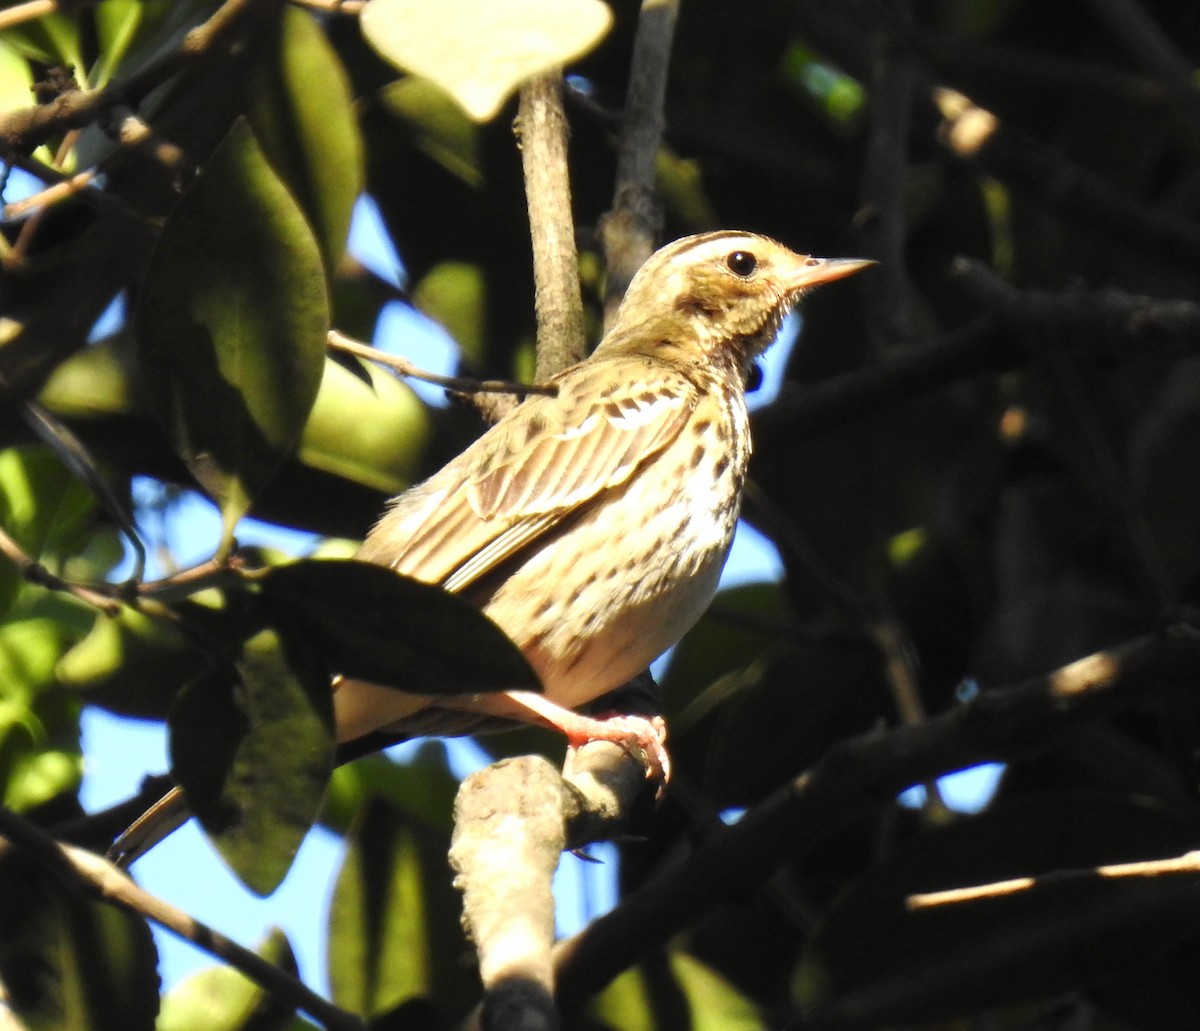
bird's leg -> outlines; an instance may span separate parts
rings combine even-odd
[[[647,767],[647,776],[667,784],[670,774],[670,760],[665,747],[666,725],[662,718],[615,714],[596,717],[584,716],[551,701],[543,695],[526,691],[507,691],[475,697],[456,706],[449,699],[438,703],[446,707],[467,708],[557,730],[565,736],[571,750],[590,741],[610,741],[628,748],[637,747],[643,753]]]

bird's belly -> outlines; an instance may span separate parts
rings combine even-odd
[[[665,495],[661,467],[636,476],[619,492],[566,527],[504,580],[483,605],[483,611],[515,641],[540,675],[548,699],[573,709],[625,683],[680,639],[701,616],[715,592],[736,524],[738,492],[734,484],[718,479],[680,477],[680,489]]]

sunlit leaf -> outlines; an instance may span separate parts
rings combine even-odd
[[[444,261],[433,268],[413,287],[412,300],[416,307],[441,324],[460,346],[463,352],[471,361],[483,361],[487,313],[486,283],[480,266],[460,261]]]
[[[260,76],[250,113],[251,125],[268,158],[304,209],[322,247],[323,255],[332,268],[345,250],[353,206],[363,187],[363,162],[362,143],[345,70],[325,34],[310,14],[290,6],[284,10],[279,48]]]
[[[298,457],[309,466],[394,495],[413,483],[421,466],[431,429],[428,410],[408,385],[388,373],[370,366],[365,369],[366,382],[331,359],[326,364],[321,387],[299,445]]]
[[[329,974],[335,1001],[342,1007],[368,1017],[388,1012],[414,996],[433,995],[459,1013],[471,1004],[466,972],[455,958],[464,946],[459,921],[460,900],[453,888],[448,860],[449,836],[426,829],[383,802],[375,802],[365,809],[350,837],[350,846],[338,876],[331,908],[328,942]]]
[[[142,0],[104,0],[94,6],[94,17],[98,42],[101,50],[101,57],[93,71],[93,88],[101,88],[107,83],[125,55],[141,24],[146,5]]]
[[[609,8],[598,0],[509,0],[501,5],[485,0],[445,0],[433,4],[416,0],[371,0],[361,15],[362,29],[369,42],[388,60],[401,69],[431,79],[454,96],[471,117],[480,122],[493,118],[503,103],[524,81],[554,66],[565,65],[592,49],[609,29],[612,18]]]
[[[226,541],[261,487],[299,438],[319,388],[329,316],[325,281],[318,245],[299,207],[271,168],[245,122],[237,122],[168,220],[147,276],[138,313],[140,361],[147,401],[179,454],[221,507]]]
[[[45,618],[16,620],[0,625],[0,798],[7,807],[22,812],[78,787],[83,768],[79,739],[77,700],[56,689],[53,672],[58,659],[73,642],[73,630],[64,620]]]
[[[589,1007],[589,1014],[599,1026],[616,1030],[635,1027],[666,1029],[678,1021],[679,1013],[674,1011],[675,1021],[655,1009],[655,1000],[663,995],[665,976],[669,974],[672,981],[670,991],[672,998],[678,993],[680,1005],[686,1008],[687,1026],[693,1031],[757,1031],[764,1026],[763,1015],[752,1002],[712,969],[694,957],[680,950],[671,950],[664,963],[649,969],[642,967],[627,969],[596,997]]]
[[[149,616],[133,608],[123,607],[117,616],[98,615],[90,632],[58,661],[55,671],[58,681],[66,687],[83,693],[87,701],[101,705],[123,714],[151,718],[164,718],[177,691],[214,665],[214,657],[207,654],[175,623]]]
[[[332,704],[328,673],[299,636],[268,627],[246,640],[232,670],[221,670],[192,682],[180,695],[169,720],[173,773],[183,789],[189,806],[232,869],[251,890],[263,896],[273,891],[284,877],[318,810],[333,763]]]
[[[263,988],[232,967],[222,965],[205,968],[184,979],[164,996],[155,1031],[262,1031],[290,1026],[288,1006]],[[256,950],[260,956],[294,976],[297,971],[296,963],[290,944],[282,931],[274,928]]]
[[[431,432],[429,411],[406,383],[374,366],[365,366],[361,377],[337,363],[327,359],[319,391],[297,447],[297,457],[308,466],[393,495],[408,487],[418,475]],[[92,345],[58,366],[43,388],[37,400],[54,414],[74,419],[143,414],[146,408],[132,382],[130,366],[125,357],[126,340],[121,335]]]

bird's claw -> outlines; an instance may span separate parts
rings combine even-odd
[[[667,731],[665,720],[661,716],[646,717],[634,715],[608,714],[596,717],[579,717],[580,722],[569,729],[568,740],[571,751],[587,742],[599,740],[608,741],[621,745],[633,754],[634,748],[640,752],[647,768],[647,778],[659,781],[661,788],[669,782],[671,770],[670,758],[665,746]]]

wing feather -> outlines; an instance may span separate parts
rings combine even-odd
[[[698,399],[697,387],[686,377],[667,369],[654,369],[654,387],[647,387],[644,358],[606,362],[606,385],[598,391],[593,367],[579,365],[560,376],[558,396],[530,398],[434,476],[399,497],[367,538],[359,557],[392,567],[405,574],[461,592],[550,530],[580,506],[628,480],[639,467],[679,435]]]

